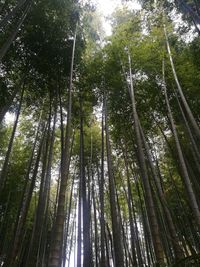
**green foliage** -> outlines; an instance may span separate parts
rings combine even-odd
[[[103,95],[107,99],[107,104],[116,190],[122,219],[122,225],[128,225],[128,231],[125,235],[130,236],[130,212],[127,201],[128,183],[128,174],[130,178],[130,190],[133,196],[133,204],[142,245],[153,246],[151,241],[144,240],[149,233],[144,222],[144,217],[148,221],[145,205],[146,201],[142,183],[135,134],[135,125],[130,93],[130,80],[132,77],[138,116],[147,141],[149,142],[154,166],[160,173],[160,181],[166,201],[172,215],[180,244],[183,244],[183,239],[187,241],[186,248],[192,253],[199,248],[199,240],[193,236],[197,229],[187,196],[181,172],[174,141],[169,122],[167,110],[162,88],[162,62],[165,58],[167,92],[181,145],[189,170],[196,197],[199,193],[199,170],[196,164],[189,136],[176,99],[177,90],[166,48],[161,6],[155,6],[155,1],[141,1],[145,10],[137,12],[124,8],[115,11],[112,18],[113,35],[106,39],[103,48],[101,43],[104,34],[100,24],[100,16],[93,5],[87,5],[81,9],[77,1],[50,0],[33,2],[30,12],[8,52],[1,63],[0,96],[0,111],[7,107],[15,115],[17,108],[21,87],[25,89],[22,109],[9,163],[5,186],[0,198],[0,214],[5,252],[12,239],[25,183],[25,178],[40,115],[43,125],[50,125],[52,135],[52,125],[53,117],[57,111],[51,170],[51,187],[48,196],[45,241],[48,249],[50,241],[49,237],[55,218],[57,183],[62,162],[61,157],[61,112],[62,110],[64,130],[66,126],[69,81],[71,66],[72,47],[75,29],[78,21],[77,39],[75,55],[75,67],[73,71],[72,112],[72,125],[74,136],[71,159],[71,167],[76,167],[76,173],[69,176],[68,189],[72,183],[72,175],[75,175],[72,210],[75,214],[76,199],[78,194],[80,143],[80,118],[83,118],[84,146],[84,167],[86,172],[87,196],[92,207],[90,191],[94,185],[98,215],[100,214],[99,189],[102,147],[100,114],[102,109]],[[168,35],[177,74],[186,97],[195,117],[199,122],[200,102],[199,86],[200,82],[200,61],[198,55],[200,51],[199,38],[192,38],[188,44],[180,35],[181,31],[176,31],[169,15],[166,21]],[[39,163],[38,172],[24,231],[28,233],[24,237],[28,245],[33,227],[39,196],[45,158],[48,159],[49,145],[46,134],[43,143],[42,158]],[[144,148],[148,177],[154,194],[159,222],[163,219],[165,226],[161,225],[162,235],[168,242],[169,250],[173,250],[167,230],[167,225],[148,159]],[[12,128],[4,122],[0,129],[0,165],[2,168]],[[105,163],[105,180],[104,189],[105,219],[112,233],[107,167]],[[20,16],[20,11],[0,38],[0,44],[3,44]],[[7,12],[16,5],[16,1],[7,1],[2,8]],[[168,1],[163,1],[165,10],[170,11],[174,6]],[[29,178],[31,177],[37,154],[35,149],[33,162]],[[129,57],[130,55],[133,77],[129,72]],[[97,221],[97,237],[101,227]],[[123,154],[125,148],[127,155],[127,163]],[[40,131],[38,140],[41,140],[43,132]],[[69,202],[70,190],[66,194]],[[51,123],[47,120],[51,116]],[[194,141],[198,140],[194,134]]]

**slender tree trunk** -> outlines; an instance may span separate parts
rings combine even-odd
[[[139,201],[141,213],[141,223],[142,227],[140,226],[143,230],[143,232],[141,238],[141,250],[143,257],[148,264],[148,266],[151,266],[156,260],[156,256],[153,251],[154,248],[153,248],[151,240],[151,232],[150,225],[149,223],[147,210],[145,202],[144,190],[139,188],[139,185],[137,181],[137,190],[139,198]],[[140,191],[142,191],[144,201],[144,205],[143,203],[142,196]],[[160,264],[155,264],[158,265]]]
[[[6,235],[5,231],[7,224],[7,217],[9,209],[10,200],[11,196],[11,191],[9,191],[8,196],[6,200],[6,207],[5,205],[3,216],[1,216],[0,221],[1,222],[0,225],[0,238],[1,236],[0,243],[0,255],[3,255],[4,251],[4,246],[6,239]],[[5,260],[7,260],[6,258]]]
[[[89,205],[87,197],[86,186],[85,168],[84,155],[84,141],[83,122],[83,112],[84,114],[83,107],[83,101],[81,97],[80,102],[80,151],[80,177],[82,184],[82,189],[81,194],[82,204],[83,214],[82,212],[83,226],[83,267],[91,267],[92,265],[92,259],[89,257],[91,256],[90,251],[90,232],[89,209]]]
[[[75,227],[76,223],[76,218],[77,217],[73,218],[72,229],[71,238],[70,239],[69,250],[68,263],[68,267],[70,267],[71,254],[73,246],[73,244],[74,234],[76,230],[76,225]],[[76,204],[75,207],[76,209]],[[65,267],[65,263],[64,266]]]
[[[57,119],[58,99],[57,90],[56,92],[56,96],[53,104],[54,106],[53,114],[54,113],[53,119],[53,123],[50,137],[49,152],[47,166],[46,179],[45,186],[44,190],[45,189],[44,199],[45,203],[44,207],[44,211],[46,214],[44,220],[45,218],[45,223],[43,228],[44,228],[46,232],[46,236],[48,236],[48,219],[50,216],[51,209],[50,208],[50,194],[51,190],[52,174],[52,167],[54,155],[54,148],[56,136],[56,129]],[[48,262],[48,257],[46,257],[45,262],[46,260],[46,265]],[[45,238],[45,240],[47,244],[47,240]],[[42,239],[44,238],[42,237],[41,237]]]
[[[194,247],[193,249],[193,244],[191,244],[191,239],[187,237],[192,236],[193,236],[191,229],[192,222],[189,219],[185,211],[185,207],[182,202],[182,199],[180,195],[179,191],[175,182],[169,169],[169,173],[170,181],[173,187],[174,191],[175,194],[177,198],[177,202],[178,208],[181,212],[181,217],[180,215],[175,217],[176,219],[177,228],[178,228],[182,229],[181,234],[183,247],[184,247],[186,255],[189,256],[190,252],[192,254],[195,254]]]
[[[133,267],[133,262],[132,255],[131,256],[126,240],[127,242],[126,238],[125,231],[122,218],[122,214],[120,205],[119,200],[119,194],[116,189],[116,194],[117,205],[119,217],[119,222],[121,227],[122,235],[123,243],[122,241],[123,245],[125,254],[125,266],[127,267],[128,265],[128,257],[130,261],[132,264],[131,264]],[[114,178],[115,185],[115,189],[116,187],[116,182]]]
[[[178,199],[177,203],[180,204],[179,209],[179,210],[183,212],[184,216],[181,213],[178,217],[177,215],[177,214],[173,216],[177,225],[177,229],[182,228],[181,226],[184,225],[184,227],[182,230],[185,228],[187,228],[187,232],[189,230],[191,236],[193,236],[193,234],[190,230],[190,226],[192,225],[192,222],[188,220],[188,216],[185,214],[184,209],[185,211],[185,207],[181,202],[181,196],[179,196],[179,193],[176,187],[176,185],[172,177],[172,175],[169,170],[172,183],[175,189],[175,193],[176,197],[178,196],[177,201]],[[182,236],[183,234],[180,234],[179,236],[181,240],[186,254],[188,254],[188,250],[187,250],[185,245],[184,247],[185,242],[187,242],[187,246],[191,249],[190,250],[192,254],[194,250],[191,244],[191,243],[187,237],[188,235],[184,233],[184,237]],[[165,140],[170,152],[171,152],[173,156],[175,153],[165,134],[159,124],[156,122]],[[176,217],[180,218],[179,219],[180,223],[178,221]],[[190,206],[190,203],[186,200],[189,206]],[[177,160],[175,157],[174,155],[174,159]],[[180,173],[180,168],[178,170]],[[186,237],[185,241],[184,238],[185,237]],[[180,175],[181,177],[181,172]],[[184,232],[186,232],[185,230]]]
[[[189,139],[192,145],[192,147],[191,151],[193,155],[195,162],[199,172],[200,172],[200,153],[198,148],[198,144],[197,144],[195,139],[194,138],[194,137],[190,128],[186,117],[185,116],[184,112],[182,108],[179,100],[177,94],[176,96],[177,100],[181,114],[183,118],[184,124],[188,134]]]
[[[131,191],[130,180],[129,175],[128,178],[128,193],[130,198],[132,210],[132,214],[134,223],[135,231],[135,237],[136,249],[138,261],[139,266],[143,266],[143,262],[141,250],[140,238],[139,237],[138,225],[136,215],[136,211],[135,206],[133,200],[133,195]],[[129,165],[130,165],[128,161],[127,151],[126,144],[125,145],[125,150],[123,151],[124,157],[125,162],[126,170],[129,170]],[[132,169],[132,174],[134,178],[134,175],[133,171]],[[137,182],[135,179],[135,184],[137,184]]]
[[[61,264],[62,259],[61,258],[62,254],[63,238],[64,225],[66,209],[66,204],[65,206],[66,198],[66,191],[68,178],[69,174],[70,158],[70,152],[71,130],[71,119],[72,99],[72,95],[73,75],[74,63],[74,59],[76,40],[76,30],[75,32],[75,36],[74,36],[72,56],[71,65],[70,82],[68,94],[68,107],[67,120],[66,137],[66,141],[63,156],[63,161],[61,165],[61,178],[59,194],[57,211],[55,224],[50,247],[50,254],[48,267],[59,267]]]
[[[181,169],[182,175],[190,203],[192,210],[199,227],[200,227],[200,213],[196,198],[194,193],[190,179],[188,173],[184,158],[183,154],[178,137],[178,136],[174,122],[173,116],[171,110],[167,94],[167,90],[165,80],[165,76],[164,59],[163,62],[163,87],[165,98],[166,103],[169,117],[172,130],[175,141],[177,151]]]
[[[170,240],[172,243],[174,250],[176,259],[178,260],[182,258],[183,257],[183,253],[179,244],[178,235],[177,237],[176,229],[174,225],[172,217],[169,209],[163,192],[161,186],[159,179],[159,177],[154,165],[149,151],[150,151],[150,149],[147,142],[146,142],[143,130],[140,124],[139,122],[139,124],[140,130],[144,145],[147,155],[149,164],[150,164],[151,169],[156,186],[157,192],[164,211],[169,229],[171,237]]]
[[[200,141],[200,130],[198,125],[187,102],[183,93],[179,80],[176,72],[172,55],[169,43],[167,32],[165,24],[164,25],[164,30],[166,42],[167,48],[168,53],[172,70],[173,74],[177,87],[181,100],[186,111],[186,113],[191,124],[195,131],[196,135]]]
[[[6,260],[5,259],[4,267],[8,266],[12,266],[14,263],[19,251],[21,238],[23,235],[24,226],[29,207],[31,198],[32,196],[33,187],[30,186],[29,179],[30,174],[32,165],[33,165],[33,160],[36,146],[38,139],[39,132],[41,124],[41,115],[39,121],[38,126],[36,132],[35,140],[34,142],[32,151],[25,177],[25,182],[23,191],[22,196],[21,203],[19,208],[16,222],[16,226],[14,232],[13,240],[11,245],[10,252]],[[43,141],[42,137],[41,142],[41,143],[38,150],[38,155],[36,161],[36,169],[38,169],[38,166],[42,148]],[[36,172],[34,168],[33,174],[35,174],[32,178],[35,182],[36,177]],[[29,186],[30,188],[32,190],[29,190]],[[42,131],[44,130],[43,128]]]
[[[82,187],[81,189],[82,185],[81,177],[80,175],[79,186],[79,192],[78,209],[78,226],[77,243],[77,267],[81,267],[82,265],[81,249],[82,241],[82,229],[81,231],[82,227],[82,208],[81,195]]]
[[[97,211],[95,195],[94,184],[94,177],[92,177],[92,200],[93,204],[94,220],[94,239],[95,255],[95,266],[97,267],[98,265],[99,258],[98,243],[98,233],[97,216]]]
[[[105,184],[104,177],[104,121],[105,113],[104,109],[105,101],[103,98],[102,116],[101,129],[101,169],[101,177],[99,186],[100,204],[100,220],[101,234],[100,239],[101,245],[100,243],[101,248],[100,267],[106,267],[105,250],[105,227],[104,208],[104,182]]]
[[[125,166],[127,178],[127,186],[128,196],[125,187],[124,188],[125,195],[127,200],[129,216],[130,225],[131,243],[131,247],[133,262],[133,266],[137,267],[138,266],[136,254],[135,247],[136,249],[136,238],[134,226],[132,210],[133,210],[132,205],[132,200],[131,202],[132,197],[131,186],[130,179],[130,175],[127,162],[127,154],[128,153],[124,152],[124,148],[123,151],[122,149],[123,155]]]
[[[58,93],[59,98],[60,114],[60,123],[61,139],[61,165],[63,164],[62,161],[63,162],[64,146],[64,132],[63,117],[62,102],[60,88],[59,86]]]
[[[65,222],[64,231],[64,242],[62,255],[63,260],[62,262],[62,266],[65,267],[66,263],[66,253],[68,242],[69,228],[71,213],[72,203],[73,191],[74,187],[74,183],[76,172],[76,165],[75,163],[74,174],[73,172],[72,183],[71,191],[70,193],[69,204],[67,208],[67,217]],[[71,155],[72,153],[74,141],[75,132],[73,132],[72,142],[71,149]],[[62,150],[62,145],[61,148]]]
[[[136,108],[134,91],[133,86],[132,76],[131,63],[131,59],[129,54],[129,61],[130,83],[130,90],[132,105],[134,122],[136,138],[138,154],[139,163],[141,175],[145,193],[145,199],[149,221],[151,233],[152,238],[156,257],[156,262],[160,264],[164,263],[164,257],[162,245],[160,237],[159,228],[158,222],[156,216],[156,210],[152,195],[152,193],[149,178],[147,174],[147,171],[145,162],[145,158],[143,149],[141,136],[139,126],[139,121]]]
[[[112,227],[113,233],[114,253],[115,265],[116,267],[120,266],[123,267],[124,265],[124,258],[122,244],[122,236],[120,224],[119,219],[119,215],[117,209],[117,204],[115,187],[114,178],[113,165],[112,160],[111,149],[109,131],[107,114],[107,110],[106,103],[105,104],[105,124],[106,138],[107,158],[108,169],[109,185],[110,201],[111,211]]]
[[[29,12],[31,6],[32,5],[28,4],[24,11],[24,12],[21,17],[18,21],[8,38],[7,40],[1,48],[0,51],[0,62],[1,62],[3,58],[6,54],[11,45],[15,39],[19,30],[23,23],[26,17],[28,12]]]
[[[112,237],[110,229],[108,223],[106,223],[107,236],[108,238],[107,237],[108,241],[108,245],[110,241],[110,256],[108,261],[109,263],[109,265],[114,266],[112,265],[116,266],[117,267],[116,264],[115,258],[114,245],[113,246],[114,241]],[[111,263],[113,262],[113,264]],[[109,256],[109,253],[108,254]],[[112,262],[111,261],[112,259]]]
[[[105,238],[104,236],[105,241],[106,253],[105,252],[106,257],[107,265],[106,267],[110,267],[110,259],[109,246],[109,242],[106,231],[105,229]]]
[[[20,102],[19,105],[15,120],[12,132],[9,143],[8,148],[6,154],[6,155],[2,169],[0,177],[0,192],[2,191],[6,180],[7,173],[9,161],[11,152],[12,152],[12,148],[16,131],[17,127],[22,104],[24,92],[24,86],[23,86],[21,94]]]
[[[52,113],[51,108],[52,104],[50,100],[50,108],[48,122],[48,129],[46,137],[46,140],[43,152],[42,167],[41,179],[40,184],[39,196],[37,208],[35,214],[33,232],[32,230],[32,234],[27,261],[27,267],[30,266],[37,266],[37,256],[40,249],[40,239],[43,229],[44,223],[44,219],[47,201],[48,191],[48,176],[50,172],[48,169],[49,167],[51,170],[51,166],[48,165],[52,159],[52,155],[50,154],[50,146],[51,148],[51,152],[52,154],[52,148],[53,144],[52,143],[53,139],[52,139],[50,144],[51,118]]]
[[[66,251],[68,242],[69,230],[70,220],[71,216],[72,202],[73,193],[74,187],[74,183],[76,172],[76,168],[75,168],[73,177],[72,178],[71,193],[70,191],[69,203],[67,220],[66,224],[65,237],[63,249],[63,267],[65,267],[66,259]]]

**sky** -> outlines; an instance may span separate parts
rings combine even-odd
[[[121,0],[93,0],[93,2],[97,4],[97,8],[100,12],[102,15],[102,21],[105,32],[107,36],[111,35],[112,31],[111,25],[109,21],[108,17],[114,12],[115,8],[122,6],[121,4]],[[142,7],[138,4],[137,0],[134,0],[130,1],[126,1],[126,5],[131,9],[139,9]]]

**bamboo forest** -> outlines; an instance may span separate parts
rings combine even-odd
[[[4,0],[0,0],[0,267],[196,267],[200,266],[200,0]],[[105,16],[99,6],[108,11]]]

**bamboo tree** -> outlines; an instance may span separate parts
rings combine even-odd
[[[177,151],[178,157],[180,162],[180,166],[185,186],[193,213],[197,223],[199,227],[200,225],[200,213],[196,198],[191,183],[186,165],[181,147],[176,129],[172,113],[167,94],[167,91],[165,79],[165,70],[164,59],[163,61],[163,68],[162,66],[163,72],[163,85],[162,83],[164,93],[170,122],[171,125]]]
[[[131,191],[130,177],[128,176],[127,175],[128,179],[128,193],[130,198],[132,210],[132,213],[135,230],[135,232],[136,247],[138,262],[139,266],[143,266],[144,262],[142,258],[141,247],[139,235],[137,219],[136,218],[136,212],[134,200],[133,195]],[[126,144],[125,145],[125,149],[123,153],[125,153],[124,156],[125,163],[127,172],[128,174],[130,167],[129,169],[129,164],[128,160]],[[134,181],[136,185],[137,190],[137,182],[135,178],[135,176],[133,171],[132,169],[132,174],[134,178]]]
[[[90,212],[90,225],[91,225],[90,229],[91,233],[90,248],[90,255],[92,263],[92,266],[98,266],[99,262],[99,241],[98,232],[97,213],[97,208],[95,186],[95,170],[93,167],[93,160],[94,162],[93,155],[93,138],[92,127],[92,123],[91,121],[90,130],[91,130],[90,137],[90,159],[88,169],[88,203],[90,203],[90,208],[89,206]],[[93,219],[94,223],[92,223],[92,207],[93,209]],[[92,248],[93,242],[94,244],[94,254]],[[93,254],[95,258],[95,260],[93,260],[93,259]],[[97,177],[98,179],[98,183],[99,181],[99,177]],[[91,186],[90,188],[90,184],[91,182]],[[90,191],[91,189],[91,193],[90,195]],[[98,158],[97,161],[98,163]],[[98,174],[99,176],[99,171]]]
[[[50,144],[51,119],[52,111],[52,104],[50,99],[50,107],[48,121],[48,126],[47,133],[45,139],[45,144],[43,148],[42,167],[41,178],[40,185],[38,202],[36,212],[35,212],[33,228],[30,244],[29,250],[26,262],[26,266],[32,266],[36,265],[37,267],[37,255],[40,248],[40,238],[42,233],[44,222],[44,220],[45,210],[48,192],[47,179],[47,168],[51,168],[50,164],[49,166],[48,167],[48,162],[50,163],[50,161],[52,157],[52,148],[53,144]],[[51,147],[51,155],[50,152],[50,145]]]
[[[69,267],[70,265],[71,254],[73,245],[73,241],[75,233],[76,227],[76,217],[74,216],[72,224],[72,228],[70,242],[69,251],[68,266]],[[76,209],[76,204],[75,206],[75,211]],[[75,213],[76,215],[76,212]]]
[[[105,122],[106,140],[107,160],[108,167],[109,187],[110,201],[111,211],[112,227],[113,233],[114,253],[114,257],[115,263],[114,261],[115,266],[124,266],[124,258],[122,244],[122,236],[117,207],[116,193],[114,181],[114,173],[112,160],[111,151],[110,138],[108,124],[108,119],[106,99],[105,101]]]
[[[82,185],[81,176],[80,177],[79,183],[78,198],[78,225],[77,242],[77,267],[81,267],[82,265],[81,249],[82,245],[82,233],[81,235],[82,231],[82,209],[81,194],[82,188],[81,190]]]
[[[177,95],[176,93],[176,97],[178,104],[179,108],[181,112],[181,113],[184,123],[186,129],[189,137],[189,139],[192,145],[192,149],[191,150],[197,167],[200,173],[200,153],[198,147],[198,145],[195,139],[194,138],[194,137],[190,128],[186,117],[182,108],[179,100]]]
[[[120,225],[121,227],[123,244],[125,257],[125,266],[128,266],[128,259],[126,258],[129,258],[131,263],[132,264],[129,264],[133,266],[133,262],[132,255],[130,253],[126,240],[125,230],[124,229],[123,222],[121,209],[119,201],[119,195],[117,189],[116,190],[116,194],[117,206],[119,215],[119,219]],[[115,185],[115,189],[116,187],[116,182],[114,179]]]
[[[74,64],[74,60],[76,40],[76,30],[75,33],[73,43],[73,48],[71,62],[70,83],[68,93],[68,109],[67,118],[66,135],[66,139],[63,156],[63,161],[61,167],[61,178],[59,194],[57,211],[55,224],[54,227],[54,231],[51,242],[50,251],[49,263],[49,267],[59,267],[61,263],[61,257],[63,241],[63,236],[65,216],[65,211],[66,191],[69,173],[70,157],[70,152],[71,130],[71,120],[72,98],[73,75]]]
[[[10,157],[12,150],[14,139],[17,127],[20,114],[21,110],[22,103],[23,99],[24,91],[24,84],[21,93],[21,95],[19,105],[16,116],[14,123],[12,133],[9,142],[8,147],[5,158],[1,173],[0,178],[0,192],[2,191],[6,180],[7,173],[9,162]]]
[[[104,267],[106,266],[105,249],[105,227],[104,208],[104,183],[105,185],[104,176],[104,126],[104,121],[105,113],[104,109],[105,103],[105,97],[104,95],[102,110],[101,132],[101,174],[99,187],[100,203],[100,217],[101,235],[100,241],[101,243],[101,254],[100,263],[100,267]]]
[[[36,267],[37,266],[41,266],[42,265],[43,257],[43,251],[45,251],[46,242],[48,226],[47,225],[47,221],[49,209],[50,183],[51,185],[51,173],[53,156],[53,152],[55,136],[55,129],[57,117],[57,98],[56,96],[55,102],[56,102],[54,110],[52,111],[52,100],[50,96],[49,124],[49,136],[47,136],[47,146],[48,154],[47,154],[43,156],[47,156],[47,160],[46,165],[44,171],[45,171],[44,176],[45,176],[43,188],[42,187],[41,201],[41,203],[39,198],[38,208],[37,213],[38,211],[38,218],[37,216],[38,225],[38,229],[37,231],[37,226],[36,224],[36,229],[37,233],[35,237],[35,241],[34,248],[38,246]],[[52,112],[53,114],[54,112],[53,121],[53,125],[51,130],[51,122]]]
[[[80,104],[80,113],[81,111],[80,118],[80,170],[81,190],[82,209],[83,229],[83,251],[84,249],[83,265],[84,267],[88,266],[88,267],[92,266],[92,260],[90,257],[90,236],[89,229],[90,231],[89,212],[89,205],[87,197],[86,186],[85,168],[84,155],[84,141],[83,122],[83,108],[82,97],[81,95]]]
[[[11,45],[15,39],[17,35],[19,30],[23,23],[30,9],[31,5],[29,4],[28,4],[25,9],[21,17],[18,21],[8,38],[1,48],[0,51],[0,62],[1,62],[3,58],[6,54]]]
[[[159,230],[158,222],[156,216],[156,211],[155,206],[152,195],[149,178],[147,174],[144,153],[142,145],[142,141],[140,132],[139,127],[139,121],[136,108],[134,92],[133,85],[132,77],[131,60],[130,55],[128,55],[129,61],[130,86],[130,92],[132,104],[134,123],[136,138],[138,152],[138,156],[141,175],[145,193],[145,199],[147,210],[150,226],[151,234],[153,242],[156,257],[156,261],[159,263],[163,263],[164,262],[164,258],[162,245],[160,237]]]
[[[68,211],[67,216],[68,214],[67,218],[65,230],[65,239],[63,249],[63,267],[65,267],[66,261],[66,252],[68,241],[69,232],[69,228],[72,210],[72,200],[74,187],[74,183],[76,171],[76,169],[75,167],[74,173],[72,179],[72,183],[70,193],[69,202]]]
[[[38,153],[36,157],[35,166],[33,170],[33,174],[31,179],[30,178],[31,168],[33,164],[34,155],[36,147],[38,141],[38,137],[40,129],[40,126],[42,131],[46,132],[45,128],[43,125],[41,128],[41,117],[42,113],[41,112],[38,126],[36,132],[35,140],[33,146],[31,155],[25,177],[25,181],[23,190],[22,197],[17,216],[15,229],[14,232],[12,243],[10,248],[10,252],[4,263],[4,267],[8,266],[12,266],[15,262],[17,256],[20,249],[20,244],[21,238],[24,234],[24,227],[29,208],[31,200],[37,174],[40,158],[45,134],[44,133],[42,137],[38,148]],[[30,182],[29,180],[31,180],[31,183]]]
[[[94,232],[94,239],[95,255],[95,263],[96,265],[94,266],[98,266],[99,260],[99,253],[98,249],[99,251],[98,244],[98,230],[97,226],[98,228],[97,221],[97,209],[95,192],[94,187],[95,187],[94,182],[94,178],[92,173],[92,201],[93,205],[94,221],[94,231],[91,232]]]
[[[127,162],[127,155],[126,150],[125,152],[123,148],[123,155],[125,166],[127,178],[127,187],[128,195],[127,193],[125,188],[124,188],[126,199],[127,199],[129,216],[130,225],[131,241],[131,248],[133,260],[133,266],[138,266],[137,259],[138,258],[139,265],[143,266],[142,265],[142,261],[141,257],[140,250],[137,249],[136,248],[136,242],[138,242],[137,238],[136,237],[134,226],[133,215],[132,199],[131,184],[130,179],[130,175]],[[136,258],[136,252],[137,251],[138,254]]]
[[[174,248],[175,255],[177,260],[181,259],[183,257],[183,253],[180,246],[179,247],[179,242],[178,237],[176,233],[176,229],[169,209],[162,189],[160,184],[159,177],[154,166],[150,153],[150,149],[147,142],[146,142],[143,130],[140,124],[139,125],[141,134],[146,152],[147,153],[148,161],[150,165],[153,175],[154,180],[156,185],[156,189],[165,213],[167,222],[169,229],[171,237],[172,244]]]
[[[178,91],[179,94],[184,107],[186,111],[186,113],[190,122],[194,129],[197,137],[200,139],[200,130],[198,125],[187,102],[187,101],[183,93],[182,87],[181,86],[176,72],[174,63],[172,55],[170,46],[167,32],[165,22],[164,25],[164,31],[166,42],[168,55],[169,57],[172,70],[174,78]]]

